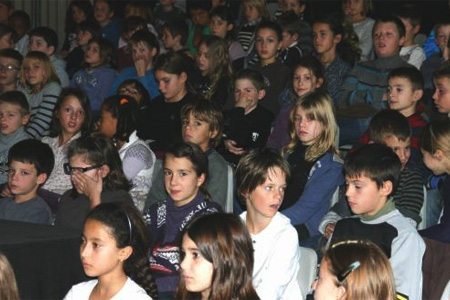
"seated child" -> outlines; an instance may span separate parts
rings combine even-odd
[[[283,200],[286,184],[286,180],[290,173],[288,163],[277,153],[267,149],[260,151],[253,151],[244,156],[240,161],[236,170],[237,195],[246,206],[248,211],[242,213],[241,217],[246,225],[253,241],[254,253],[253,284],[260,298],[264,300],[281,299],[302,299],[302,294],[297,279],[297,274],[299,270],[299,251],[297,235],[289,219],[277,211]]]
[[[433,74],[433,81],[435,89],[433,96],[434,103],[439,113],[445,114],[450,118],[450,98],[446,92],[450,87],[450,63],[445,63],[438,68]]]
[[[144,19],[136,16],[132,16],[125,19],[123,23],[121,35],[119,42],[119,47],[117,53],[117,69],[120,73],[124,68],[133,66],[133,61],[131,52],[131,48],[128,44],[130,38],[137,30],[147,29],[147,25]]]
[[[244,11],[244,19],[242,25],[239,29],[238,34],[238,40],[247,55],[251,53],[254,47],[255,31],[259,23],[263,20],[270,20],[270,14],[267,7],[266,1],[262,0],[243,0],[242,3]]]
[[[13,28],[7,25],[1,24],[0,25],[0,50],[5,49],[14,49],[15,42],[17,38],[16,33]]]
[[[50,147],[37,140],[31,139],[27,139],[19,142],[12,146],[8,154],[8,187],[12,197],[0,200],[0,219],[46,224],[51,224],[52,221],[50,209],[44,200],[37,196],[37,191],[42,184],[44,184],[54,167],[54,158],[53,153]]]
[[[94,18],[98,23],[102,30],[102,37],[110,41],[114,48],[117,49],[119,40],[120,39],[121,25],[120,19],[115,18],[115,10],[114,3],[109,0],[95,0],[94,3]]]
[[[407,296],[410,300],[422,299],[422,258],[425,251],[425,244],[414,227],[396,208],[390,196],[395,192],[402,166],[398,157],[389,147],[379,144],[370,144],[359,149],[347,156],[344,166],[347,188],[346,194],[350,208],[356,216],[337,221],[331,240],[331,245],[343,239],[368,239],[380,247],[388,257],[392,267],[397,291]]]
[[[190,26],[186,44],[191,54],[195,57],[200,42],[207,36],[211,34],[211,30],[209,26],[210,21],[209,18],[209,13],[211,9],[211,1],[189,1],[187,7],[191,21],[192,21]]]
[[[10,49],[0,50],[0,65],[3,66],[2,76],[0,76],[0,93],[3,93],[7,91],[13,91],[17,89],[17,84],[19,80],[20,76],[20,70],[23,58],[21,54],[18,51]]]
[[[164,33],[164,27],[168,22],[172,22],[176,20],[185,22],[186,17],[183,11],[174,5],[175,0],[159,0],[154,9],[153,14],[155,17],[155,25],[159,36],[162,36]],[[187,38],[187,33],[186,36]]]
[[[8,21],[9,25],[14,29],[17,35],[17,38],[14,49],[17,50],[20,54],[24,56],[28,51],[29,36],[27,34],[31,27],[31,22],[29,14],[24,11],[20,10],[14,10],[10,16],[9,15]]]

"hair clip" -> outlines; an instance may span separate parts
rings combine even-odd
[[[120,105],[122,105],[129,102],[127,99],[123,98],[120,100]]]
[[[339,282],[343,282],[348,276],[351,273],[355,270],[361,266],[359,265],[361,265],[359,261],[355,261],[349,265],[342,271],[337,274],[337,278]]]

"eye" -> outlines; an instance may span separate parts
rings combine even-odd
[[[30,175],[30,172],[28,171],[22,171],[19,173],[23,176],[27,176]]]
[[[195,251],[192,252],[192,256],[194,259],[198,259],[201,255],[199,252]]]
[[[188,175],[189,174],[185,171],[182,171],[178,174],[181,174],[179,175],[183,177]]]
[[[92,245],[93,245],[93,248],[99,248],[102,246],[100,245],[99,244],[94,242]]]
[[[197,121],[193,124],[196,124],[194,125],[198,127],[202,125],[203,124],[199,121]]]
[[[268,185],[263,188],[267,191],[270,191],[274,188],[270,185]]]
[[[164,176],[171,176],[173,174],[172,171],[168,170],[164,170]]]
[[[184,127],[188,125],[188,121],[185,119],[183,119],[182,122],[182,126]]]

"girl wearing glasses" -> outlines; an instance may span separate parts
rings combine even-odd
[[[122,201],[132,203],[132,198],[128,192],[130,188],[130,184],[125,175],[122,168],[122,162],[116,149],[112,142],[108,138],[101,136],[91,136],[77,139],[70,144],[67,155],[69,163],[63,165],[65,173],[71,176],[73,188],[67,191],[61,196],[56,215],[55,225],[59,225],[82,230],[84,220],[91,209],[102,203]]]

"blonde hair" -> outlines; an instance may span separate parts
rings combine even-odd
[[[450,119],[443,119],[445,120],[434,121],[428,124],[423,128],[422,133],[420,140],[420,148],[425,151],[433,155],[438,150],[442,151],[445,155],[450,157]]]
[[[265,0],[243,0],[243,4],[245,5],[246,4],[253,7],[258,11],[259,15],[260,18],[263,19],[270,20],[270,14],[268,9],[267,4]]]
[[[20,300],[18,289],[14,272],[6,256],[0,253],[0,299],[16,300]]]
[[[341,286],[345,288],[345,300],[367,299],[376,300],[392,300],[396,299],[395,281],[389,260],[379,247],[370,241],[352,240],[347,240],[332,245],[325,253],[323,258],[328,264],[328,269],[335,277],[334,282],[337,287]]]
[[[292,153],[300,141],[295,130],[295,116],[299,108],[305,111],[308,119],[317,121],[321,124],[322,130],[313,143],[306,151],[305,156],[305,160],[309,161],[313,161],[329,151],[335,154],[338,154],[337,148],[335,144],[337,123],[336,122],[333,109],[331,97],[326,93],[321,91],[315,91],[305,95],[298,100],[291,111],[289,119],[289,131],[291,138],[291,142],[282,149],[282,153]]]
[[[22,75],[20,79],[20,82],[23,87],[29,87],[34,95],[39,92],[43,89],[45,85],[51,82],[55,82],[60,83],[59,77],[58,76],[49,58],[45,53],[38,51],[30,51],[24,58],[21,67],[21,71]],[[44,74],[44,78],[43,82],[37,85],[33,86],[29,85],[26,81],[25,76],[25,70],[29,64],[36,61],[42,64]]]

